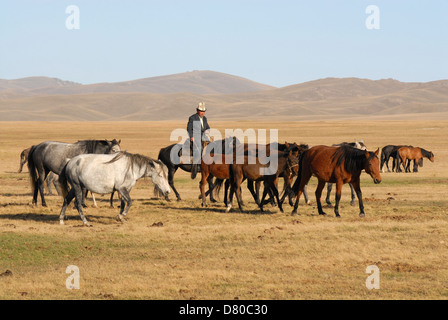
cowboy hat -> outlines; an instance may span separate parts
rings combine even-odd
[[[198,105],[196,110],[205,112],[206,110],[205,104],[204,102],[200,102]]]

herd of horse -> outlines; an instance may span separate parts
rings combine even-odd
[[[160,149],[157,160],[138,154],[133,154],[121,150],[119,140],[87,140],[70,143],[46,141],[24,150],[21,154],[19,173],[27,161],[33,194],[33,204],[37,205],[38,194],[40,193],[42,206],[46,206],[44,194],[44,182],[50,180],[57,183],[57,190],[61,192],[64,199],[59,218],[60,224],[64,224],[65,212],[67,207],[73,199],[84,225],[90,225],[83,212],[87,192],[102,194],[111,194],[110,202],[112,207],[113,193],[118,192],[121,202],[118,220],[123,221],[132,204],[130,192],[136,181],[143,177],[152,177],[155,193],[169,201],[169,195],[171,190],[175,193],[177,200],[182,200],[174,185],[174,175],[179,168],[184,171],[191,172],[194,166],[199,166],[198,171],[202,174],[199,184],[201,204],[206,208],[208,195],[211,202],[216,202],[215,196],[225,184],[224,201],[227,213],[232,208],[233,196],[237,199],[239,210],[243,213],[242,184],[247,179],[247,187],[260,210],[264,211],[264,205],[269,202],[277,206],[283,212],[283,203],[287,197],[293,209],[292,214],[296,214],[301,194],[305,196],[305,202],[309,203],[306,187],[311,177],[315,176],[318,181],[315,193],[318,213],[325,216],[320,198],[327,183],[326,203],[331,206],[330,195],[332,185],[336,183],[336,192],[334,210],[335,216],[340,217],[339,206],[343,184],[350,184],[352,196],[351,204],[355,205],[355,197],[358,198],[360,217],[365,216],[360,183],[360,177],[362,170],[370,175],[375,184],[381,183],[381,172],[384,164],[390,173],[388,162],[391,157],[395,162],[392,170],[401,171],[400,165],[409,173],[410,162],[414,160],[414,173],[425,157],[434,162],[434,154],[422,148],[416,148],[409,146],[387,146],[382,148],[380,161],[379,148],[374,152],[369,151],[363,142],[343,143],[331,146],[319,145],[311,147],[305,144],[289,143],[272,143],[265,145],[242,143],[234,136],[222,140],[202,142],[203,151],[200,164],[192,164],[187,161],[174,162],[172,158],[172,151],[175,147],[180,150],[178,143]],[[278,160],[275,171],[265,170],[272,156]],[[284,180],[282,194],[278,190],[278,182],[280,178]],[[263,184],[263,192],[260,200],[260,189]],[[236,155],[242,155],[237,162]],[[208,184],[208,191],[204,190]]]
[[[411,161],[413,161],[413,172],[418,172],[418,166],[423,167],[423,158],[427,158],[432,162],[434,162],[434,154],[431,152],[419,147],[415,147],[408,145],[388,145],[382,148],[380,170],[384,172],[383,166],[385,165],[388,172],[391,172],[389,165],[389,161],[392,157],[392,171],[399,172],[403,172],[400,167],[402,166],[405,172],[411,172],[410,167]]]

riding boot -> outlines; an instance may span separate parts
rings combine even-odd
[[[193,162],[192,166],[191,175],[191,179],[195,179],[195,178],[197,174],[197,166],[198,168],[197,164],[194,164]]]

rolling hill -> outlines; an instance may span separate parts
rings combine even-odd
[[[211,71],[194,71],[180,74],[114,83],[103,83],[87,85],[52,78],[36,77],[13,80],[0,80],[0,120],[5,121],[37,120],[42,121],[131,121],[178,120],[185,119],[194,112],[195,107],[199,101],[205,101],[208,108],[207,117],[216,120],[322,120],[356,118],[389,119],[448,119],[448,80],[420,83],[406,83],[391,79],[375,80],[352,78],[326,78],[285,87],[277,88],[235,76]]]

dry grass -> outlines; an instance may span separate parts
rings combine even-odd
[[[330,209],[326,209],[329,217],[318,217],[312,195],[316,181],[312,179],[309,191],[313,204],[307,207],[301,202],[298,216],[290,216],[291,208],[286,205],[284,215],[271,206],[266,214],[260,214],[246,190],[243,191],[248,213],[242,214],[235,210],[226,215],[221,202],[202,209],[198,198],[198,179],[192,181],[187,173],[177,172],[175,182],[184,200],[167,202],[153,198],[151,180],[140,180],[130,194],[135,201],[126,224],[115,221],[118,210],[108,208],[108,196],[99,197],[99,208],[88,207],[85,214],[94,227],[82,227],[76,210],[68,210],[69,219],[63,227],[57,223],[62,200],[57,196],[47,196],[49,208],[31,207],[31,196],[27,173],[16,174],[21,149],[45,140],[74,141],[82,139],[122,138],[122,147],[130,152],[156,157],[159,149],[169,144],[169,134],[173,128],[184,128],[185,122],[145,122],[81,123],[3,122],[0,131],[1,148],[0,153],[0,274],[10,269],[12,276],[0,276],[0,299],[235,299],[381,299],[446,299],[448,295],[448,224],[446,192],[448,184],[448,163],[444,160],[448,155],[446,148],[447,122],[401,121],[331,121],[327,122],[213,122],[214,126],[223,132],[225,128],[279,128],[279,141],[294,141],[312,145],[329,144],[363,138],[371,151],[387,144],[410,144],[421,146],[434,152],[436,156],[435,164],[426,161],[418,174],[384,173],[381,185],[374,185],[366,175],[362,175],[362,188],[365,199],[366,218],[360,220],[357,207],[349,206],[349,187],[343,189],[341,219],[336,219]],[[373,264],[380,268],[381,290],[368,290],[365,285],[366,267]],[[75,265],[80,268],[81,290],[67,290],[65,285],[67,265]]]

